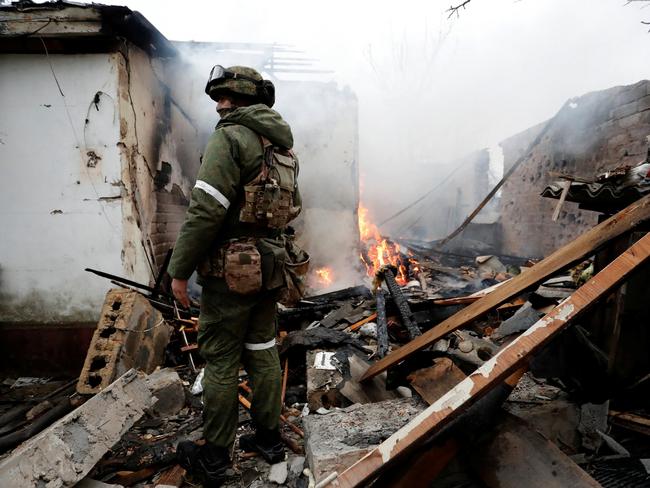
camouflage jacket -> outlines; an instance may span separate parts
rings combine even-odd
[[[243,186],[260,174],[263,152],[259,134],[278,146],[289,149],[293,147],[293,137],[290,127],[277,112],[260,103],[252,106],[238,108],[228,114],[220,120],[206,147],[196,183],[191,193],[191,199],[185,222],[180,231],[168,269],[170,276],[179,279],[187,279],[202,260],[219,244],[236,237],[268,235],[269,231],[239,222],[239,213],[243,198]],[[298,190],[294,196],[295,205],[302,205]]]

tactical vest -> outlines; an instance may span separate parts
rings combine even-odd
[[[244,200],[239,216],[240,222],[254,224],[264,228],[275,229],[282,229],[300,213],[301,208],[295,205],[295,197],[297,189],[297,180],[299,169],[298,160],[293,151],[275,147],[267,138],[260,136],[263,152],[262,164],[260,174],[250,182],[244,186]]]

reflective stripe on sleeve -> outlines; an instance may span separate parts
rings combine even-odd
[[[255,351],[268,349],[274,347],[276,344],[276,340],[275,338],[265,343],[245,343],[244,345],[245,349]]]
[[[199,188],[214,198],[227,210],[230,206],[230,202],[219,190],[202,180],[197,180],[194,188]]]

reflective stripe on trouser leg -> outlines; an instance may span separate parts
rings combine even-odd
[[[272,340],[262,343],[245,343],[244,346],[245,350],[256,351],[268,349],[275,346],[276,344],[276,340],[274,337]]]

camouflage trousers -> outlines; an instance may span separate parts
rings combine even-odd
[[[256,427],[273,430],[278,428],[281,405],[281,368],[275,340],[276,334],[276,293],[263,292],[250,296],[243,296],[229,292],[223,280],[211,279],[203,284],[198,342],[200,355],[207,361],[203,380],[204,424],[204,437],[215,446],[230,448],[234,442],[238,419],[238,374],[241,363],[249,375],[251,387],[253,391],[251,414]]]

